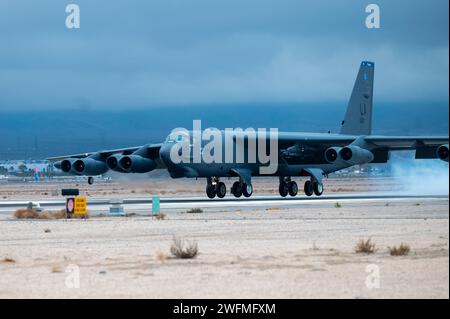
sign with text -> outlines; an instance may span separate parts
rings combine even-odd
[[[75,202],[75,198],[67,198],[66,203],[66,212],[68,216],[74,214]]]
[[[87,201],[86,197],[76,197],[74,203],[74,214],[77,215],[86,215],[87,213]]]

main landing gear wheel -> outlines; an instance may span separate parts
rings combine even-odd
[[[289,191],[289,186],[287,182],[283,181],[281,181],[279,185],[279,192],[280,196],[285,197],[288,195]]]
[[[323,192],[324,188],[322,183],[316,182],[314,182],[313,185],[313,190],[316,196],[321,196]]]
[[[290,196],[295,197],[297,195],[298,191],[298,187],[296,182],[294,181],[292,181],[288,183],[288,191]]]
[[[226,193],[226,187],[224,183],[222,182],[220,182],[216,184],[216,193],[218,198],[221,198],[225,197]]]
[[[244,182],[243,186],[243,190],[242,195],[243,193],[244,197],[248,197],[247,198],[251,196],[253,192],[253,188],[251,184],[245,184]]]
[[[305,195],[309,197],[310,196],[312,196],[314,192],[313,183],[309,180],[307,180],[304,185],[304,189]]]
[[[93,185],[94,183],[94,178],[92,177],[88,177],[88,183],[89,185]]]
[[[212,184],[208,183],[207,184],[206,189],[206,193],[208,197],[208,198],[213,199],[216,195],[216,186]]]
[[[231,192],[234,196],[238,198],[242,196],[243,194],[244,189],[243,188],[243,184],[237,181],[238,182],[233,183],[231,190]]]

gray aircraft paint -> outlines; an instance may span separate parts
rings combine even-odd
[[[375,136],[371,135],[373,101],[374,63],[363,61],[360,66],[341,128],[340,134],[335,134],[287,132],[278,132],[277,150],[278,154],[278,166],[276,172],[270,175],[280,176],[280,180],[286,177],[297,176],[309,176],[313,181],[321,183],[322,176],[354,165],[340,157],[335,162],[329,162],[325,157],[325,151],[329,148],[341,150],[350,148],[355,152],[363,152],[370,155],[362,158],[367,158],[367,163],[384,163],[388,161],[390,151],[407,150],[416,150],[416,159],[429,159],[438,158],[438,148],[446,145],[448,153],[448,136]],[[139,155],[155,160],[157,164],[156,168],[167,168],[172,178],[189,177],[204,177],[208,178],[231,177],[239,177],[241,181],[250,184],[252,176],[261,176],[260,168],[266,164],[257,161],[253,163],[247,159],[256,157],[248,152],[257,152],[258,148],[248,148],[248,137],[243,133],[227,140],[224,132],[220,130],[223,141],[221,150],[222,160],[226,143],[237,145],[244,154],[244,161],[223,160],[219,163],[209,161],[205,162],[201,157],[197,157],[197,163],[191,158],[194,154],[189,151],[186,156],[187,162],[183,163],[174,163],[170,156],[171,149],[176,142],[168,140],[161,144],[151,144],[145,146],[51,158],[48,160],[55,161],[74,158],[95,158],[105,160],[111,155],[120,154],[130,155],[138,151]],[[202,141],[201,147],[196,151],[200,151],[209,141]],[[265,134],[266,144],[270,142]]]
[[[340,134],[365,135],[370,135],[372,131],[372,114],[373,96],[374,74],[374,62],[362,61],[350,98],[345,116],[341,126]]]

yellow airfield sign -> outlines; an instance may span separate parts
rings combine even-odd
[[[74,201],[74,214],[77,215],[86,215],[87,213],[87,201],[86,197],[76,197]]]

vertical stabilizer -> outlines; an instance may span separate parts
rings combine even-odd
[[[356,135],[371,135],[372,117],[373,87],[374,79],[374,62],[362,61],[347,108],[344,120],[342,122],[340,134]]]

